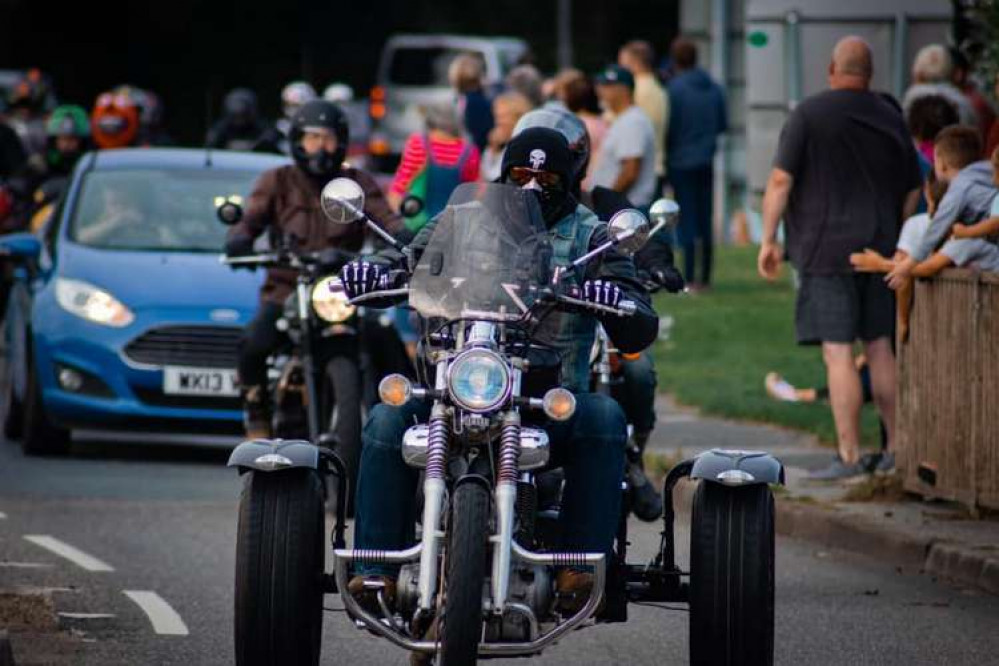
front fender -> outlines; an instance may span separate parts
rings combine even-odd
[[[272,472],[297,468],[318,469],[320,456],[318,447],[305,440],[257,439],[243,442],[233,450],[227,463],[227,467],[238,467],[241,473],[249,470]]]
[[[698,455],[694,460],[690,475],[690,479],[701,479],[730,486],[736,486],[758,484],[784,484],[784,469],[782,464],[777,458],[766,452],[717,449],[712,449]]]

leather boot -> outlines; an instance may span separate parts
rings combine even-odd
[[[271,412],[268,393],[265,385],[244,386],[241,391],[243,403],[243,416],[246,439],[269,439],[271,435]]]
[[[644,471],[643,455],[650,433],[635,433],[627,451],[627,477],[631,499],[631,505],[633,514],[642,521],[653,522],[662,515],[662,499],[659,493],[649,480]]]

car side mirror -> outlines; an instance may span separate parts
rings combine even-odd
[[[365,193],[357,182],[351,179],[341,177],[329,181],[324,187],[321,194],[321,207],[324,214],[331,222],[340,225],[350,224],[364,218]]]
[[[0,236],[0,259],[11,259],[17,261],[37,261],[42,251],[42,244],[40,239],[34,234],[27,232],[18,232]]]
[[[624,209],[613,215],[608,224],[609,232],[619,252],[631,255],[640,250],[648,240],[650,228],[647,218],[639,211],[635,209]]]

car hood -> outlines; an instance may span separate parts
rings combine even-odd
[[[256,307],[259,287],[263,279],[263,271],[251,272],[243,270],[236,271],[220,263],[219,254],[203,253],[116,251],[100,250],[74,245],[64,246],[57,272],[59,277],[85,281],[108,291],[133,311],[148,308],[232,308],[249,311]]]

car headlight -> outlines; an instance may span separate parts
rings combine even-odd
[[[115,327],[126,327],[134,321],[134,314],[111,294],[91,284],[81,281],[62,278],[57,278],[55,285],[56,299],[60,306],[70,313],[95,323]]]
[[[511,385],[510,371],[503,359],[493,352],[481,348],[465,352],[457,357],[451,365],[448,373],[447,386],[452,399],[461,407],[472,412],[487,412],[499,406],[509,397]]]
[[[331,323],[340,323],[351,317],[356,310],[356,306],[350,304],[347,296],[343,291],[341,283],[338,277],[331,276],[321,279],[313,288],[311,294],[311,302],[315,311],[320,318]]]

